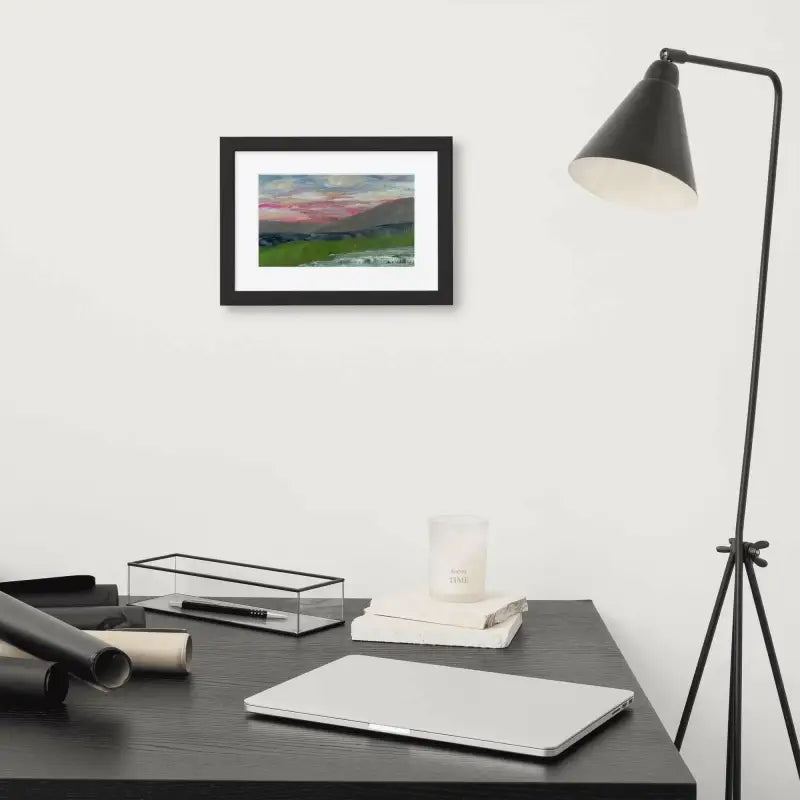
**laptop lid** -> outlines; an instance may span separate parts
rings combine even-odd
[[[251,713],[280,717],[545,757],[557,755],[632,703],[632,691],[383,658],[349,655],[245,699],[245,709]]]

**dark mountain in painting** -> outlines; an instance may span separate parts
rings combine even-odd
[[[372,228],[349,231],[314,231],[310,232],[292,231],[271,231],[259,233],[259,246],[266,247],[292,242],[305,241],[338,241],[350,239],[382,238],[405,234],[413,234],[414,222],[384,224]]]
[[[315,232],[342,232],[355,231],[375,228],[381,226],[405,223],[414,223],[414,198],[402,198],[382,203],[363,212],[358,213],[330,222],[325,223],[315,228]]]

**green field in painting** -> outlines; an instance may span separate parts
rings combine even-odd
[[[413,246],[414,242],[413,230],[400,234],[350,238],[330,241],[315,240],[290,242],[270,247],[259,246],[259,266],[297,266],[316,261],[323,261],[337,254],[389,248]]]

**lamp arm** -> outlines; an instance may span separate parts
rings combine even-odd
[[[781,83],[777,73],[768,68],[752,65],[716,59],[690,54],[685,51],[671,48],[662,48],[659,59],[679,63],[690,63],[748,73],[762,75],[770,78],[776,90],[776,95],[782,95]]]
[[[774,104],[763,229],[754,337],[746,428],[735,532],[735,581],[729,716],[729,735],[727,764],[728,776],[728,788],[733,790],[731,796],[738,799],[741,795],[741,720],[742,698],[742,650],[743,568],[744,564],[743,535],[752,450],[761,356],[769,254],[772,224],[782,103],[782,85],[778,76],[772,69],[688,54],[684,51],[670,48],[662,48],[660,59],[680,63],[690,63],[765,76],[771,80],[774,91]]]

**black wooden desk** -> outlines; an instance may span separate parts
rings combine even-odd
[[[54,712],[0,710],[0,798],[15,800],[241,800],[251,798],[278,800],[344,800],[412,798],[416,800],[493,800],[543,798],[562,800],[685,800],[695,797],[695,783],[590,600],[532,602],[522,628],[509,648],[501,651],[350,642],[348,625],[298,639],[188,620],[194,640],[194,663],[191,677],[136,677],[122,689],[105,697],[89,687],[72,685],[65,708]],[[341,656],[353,652],[635,689],[635,706],[556,760],[539,760],[247,716],[243,710],[244,697]],[[184,622],[148,612],[150,624],[163,626]],[[366,601],[347,600],[348,620],[361,610]]]

